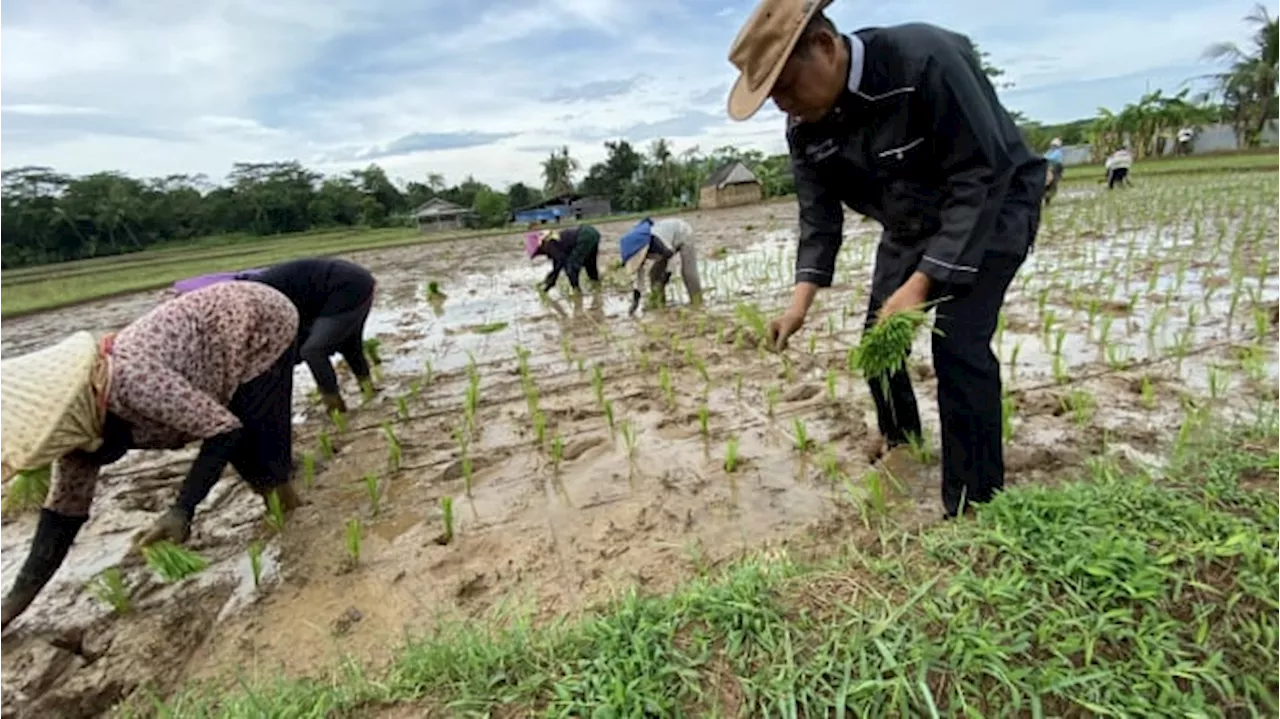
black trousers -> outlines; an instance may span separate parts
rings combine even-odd
[[[292,471],[292,413],[293,371],[297,359],[291,348],[265,372],[239,387],[232,397],[227,408],[242,421],[243,431],[228,460],[244,481],[257,490],[268,490],[288,482]]]
[[[954,516],[965,503],[985,503],[1004,487],[1001,411],[1002,387],[998,360],[990,346],[1006,291],[1026,256],[988,252],[982,261],[977,280],[969,285],[932,286],[929,299],[950,297],[936,306],[935,326],[941,333],[932,336],[933,363],[937,379],[942,451],[942,499],[947,514]],[[890,446],[906,443],[910,435],[919,436],[922,430],[918,407],[908,371],[901,371],[889,377],[887,393],[878,380],[868,383],[876,406],[880,432]],[[882,304],[916,270],[919,254],[883,240],[878,248],[866,326],[871,327]],[[1032,239],[1039,218],[1032,222]]]
[[[1123,186],[1127,180],[1129,168],[1118,168],[1111,170],[1108,174],[1108,189],[1113,189],[1118,185]]]
[[[370,369],[363,350],[363,330],[372,305],[372,297],[359,307],[342,313],[319,317],[305,332],[299,352],[299,358],[307,363],[320,391],[326,394],[338,394],[338,381],[330,361],[331,354],[340,353],[358,378],[363,379],[370,377]]]

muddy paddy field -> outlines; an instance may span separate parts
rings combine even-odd
[[[209,569],[178,584],[164,584],[127,556],[132,536],[168,506],[194,452],[134,452],[104,472],[91,520],[51,585],[3,637],[3,716],[96,716],[133,694],[134,702],[198,681],[225,685],[321,673],[347,656],[376,669],[405,639],[457,618],[496,622],[517,614],[545,622],[592,608],[624,591],[659,592],[746,553],[783,549],[813,555],[831,553],[883,522],[915,528],[939,521],[937,419],[927,336],[918,339],[911,363],[928,436],[922,444],[870,464],[863,449],[875,430],[874,410],[863,379],[850,373],[849,353],[860,336],[878,225],[849,215],[835,288],[821,293],[805,327],[783,355],[766,351],[756,341],[765,324],[788,302],[794,263],[795,208],[785,202],[686,215],[698,234],[708,301],[704,312],[688,312],[678,279],[668,289],[669,308],[626,317],[630,279],[612,270],[601,289],[576,298],[558,289],[543,297],[534,288],[549,268],[526,260],[515,235],[351,255],[378,275],[379,294],[367,333],[379,340],[381,391],[336,423],[321,413],[306,368],[297,371],[295,451],[304,505],[279,533],[265,526],[259,501],[229,472],[195,517],[190,547],[211,561]],[[1004,367],[1007,483],[1012,486],[1069,477],[1097,454],[1151,466],[1186,437],[1187,417],[1244,419],[1275,410],[1277,379],[1277,176],[1271,172],[1149,179],[1126,191],[1068,187],[1043,219],[1039,242],[1010,290],[995,344]],[[147,293],[10,320],[2,327],[4,356],[36,349],[71,331],[116,329],[160,300],[160,293]],[[29,512],[3,519],[3,576],[6,589],[25,555],[35,521]],[[120,616],[88,590],[96,575],[120,565],[132,603]],[[603,224],[602,266],[613,267],[622,224]],[[359,396],[348,373],[343,392]],[[261,554],[257,580],[249,556]],[[428,299],[431,282],[445,297]]]

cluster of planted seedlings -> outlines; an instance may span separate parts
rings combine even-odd
[[[146,564],[153,571],[164,581],[169,583],[176,582],[204,570],[208,565],[208,560],[196,553],[167,540],[161,540],[148,545],[141,550]]]

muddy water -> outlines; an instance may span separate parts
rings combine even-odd
[[[175,586],[162,585],[126,558],[130,537],[167,505],[192,453],[137,453],[107,469],[90,522],[54,583],[4,636],[4,715],[95,715],[146,681],[166,690],[186,681],[321,671],[343,654],[378,664],[406,634],[429,631],[441,619],[521,610],[543,619],[578,612],[629,587],[655,592],[736,555],[772,544],[799,541],[817,552],[882,521],[917,524],[938,519],[936,438],[922,455],[898,450],[879,467],[889,506],[879,510],[862,448],[876,423],[865,385],[846,371],[846,353],[858,342],[877,228],[850,216],[835,287],[822,293],[804,331],[784,356],[754,348],[751,317],[772,317],[789,300],[795,244],[792,206],[773,204],[689,216],[700,238],[706,311],[688,313],[678,278],[668,290],[671,308],[628,318],[630,277],[609,270],[602,289],[580,298],[535,292],[547,265],[527,262],[517,240],[478,247],[468,241],[353,256],[376,272],[381,290],[368,326],[383,354],[379,396],[350,413],[348,430],[339,433],[309,402],[310,377],[298,372],[296,450],[320,463],[283,535],[264,528],[258,501],[229,476],[196,518],[192,547],[213,561],[209,571]],[[1201,188],[1181,182],[1154,183],[1122,201],[1101,191],[1058,199],[1034,252],[1010,291],[997,341],[1012,410],[1007,458],[1010,484],[1058,477],[1100,451],[1151,462],[1174,437],[1188,405],[1249,417],[1259,396],[1275,398],[1276,182],[1271,176]],[[5,354],[46,343],[52,329],[112,329],[153,299],[144,296],[7,322],[2,337]],[[103,568],[121,563],[134,600],[133,612],[119,618],[82,588]],[[3,574],[8,587],[30,539],[34,518],[26,515],[3,524]],[[927,338],[920,338],[911,362],[928,431],[938,436]],[[245,548],[256,539],[265,546],[261,584],[255,587]],[[466,396],[471,371],[479,378],[472,427],[468,429]],[[453,542],[443,544],[445,498],[452,498]],[[359,558],[348,549],[348,521],[361,525]],[[539,442],[530,408],[533,394],[546,428]],[[320,432],[331,439],[337,455],[320,459]],[[399,467],[393,469],[388,431],[400,445]],[[429,282],[438,282],[444,301],[428,300]],[[607,245],[600,264],[611,268],[617,257]],[[528,381],[520,375],[520,352],[527,352]],[[604,225],[606,239],[626,228]],[[737,465],[725,470],[732,444]]]

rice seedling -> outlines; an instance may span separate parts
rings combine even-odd
[[[116,615],[125,615],[131,611],[131,598],[123,579],[123,575],[118,567],[109,567],[97,575],[88,585],[88,589],[95,598],[109,606]]]
[[[1007,444],[1013,438],[1014,430],[1014,426],[1013,421],[1015,417],[1016,409],[1016,404],[1012,395],[1006,394],[1002,397],[1001,403],[1002,413],[1001,412],[1002,434],[1002,441]]]
[[[626,420],[621,423],[621,429],[623,436],[629,462],[634,460],[637,443],[637,439],[634,426],[630,420]]]
[[[1109,367],[1113,370],[1121,370],[1129,364],[1130,359],[1128,345],[1118,344],[1107,344],[1105,347],[1106,361]]]
[[[676,405],[674,390],[671,378],[667,368],[665,365],[659,368],[659,383],[666,402],[669,409],[674,409]]]
[[[263,545],[261,541],[255,540],[250,543],[247,550],[253,582],[255,589],[260,588],[263,564],[262,559]]]
[[[1016,374],[1018,362],[1018,359],[1022,345],[1021,340],[1015,342],[1011,350],[1009,359],[1010,379],[1016,379]]]
[[[426,297],[429,302],[439,302],[447,299],[447,295],[443,293],[437,281],[432,280],[427,283],[426,292]]]
[[[1211,400],[1218,400],[1228,388],[1230,383],[1230,377],[1223,369],[1216,366],[1209,366],[1207,375],[1208,387]]]
[[[739,465],[739,441],[737,437],[732,436],[727,439],[725,450],[725,457],[722,467],[728,473],[735,473]]]
[[[1074,423],[1078,426],[1083,427],[1088,425],[1094,416],[1095,402],[1094,397],[1086,389],[1074,389],[1059,401],[1063,409],[1071,413]]]
[[[443,534],[442,539],[444,544],[448,544],[452,543],[454,536],[454,527],[453,498],[449,496],[440,497],[440,506],[442,514]]]
[[[353,566],[358,566],[360,562],[362,545],[363,526],[359,518],[352,518],[347,520],[345,530],[345,545],[349,562]]]
[[[422,380],[417,378],[410,380],[408,387],[408,400],[416,400],[420,395],[422,387]],[[407,419],[407,415],[403,418]]]
[[[286,516],[278,492],[273,490],[267,496],[267,512],[265,520],[269,528],[274,532],[278,533],[284,530],[286,522]]]
[[[317,434],[317,439],[321,456],[325,461],[332,459],[335,454],[331,439],[326,431],[322,430]]]
[[[561,340],[561,349],[566,363],[571,364],[573,359],[573,352],[571,344],[567,336],[562,335]]]
[[[597,404],[603,407],[604,403],[604,387],[602,369],[601,363],[595,363],[592,368],[592,373],[591,382],[594,394],[596,398]]]
[[[1054,333],[1053,348],[1052,353],[1056,356],[1061,356],[1063,352],[1063,348],[1067,330],[1060,328]]]
[[[29,511],[37,511],[44,505],[49,491],[51,472],[51,464],[37,469],[19,472],[9,481],[7,494],[0,509],[0,515],[9,516]]]
[[[824,449],[821,460],[821,466],[823,475],[827,480],[833,484],[843,479],[844,475],[841,469],[835,446],[834,444],[827,444]]]
[[[408,403],[409,396],[400,396],[396,398],[397,418],[402,421],[407,420],[409,416]]]
[[[333,409],[330,413],[330,417],[339,434],[345,433],[348,429],[348,425],[346,417],[346,413],[338,409]]]
[[[302,458],[303,470],[303,488],[309,490],[313,488],[315,479],[316,469],[316,463],[315,456],[311,453],[304,453]]]
[[[398,471],[400,467],[402,454],[402,449],[401,444],[389,422],[384,422],[381,428],[387,445],[388,463],[388,471],[394,473]]]
[[[1069,380],[1069,376],[1065,359],[1062,354],[1054,354],[1052,358],[1052,365],[1051,365],[1053,381],[1057,384],[1064,384]]]
[[[836,401],[837,375],[835,370],[828,368],[826,375],[826,392],[828,401],[834,404]]]
[[[697,412],[700,434],[705,441],[709,436],[709,410],[706,404],[702,403],[698,408]]]
[[[550,446],[550,455],[553,472],[558,475],[562,461],[564,452],[564,443],[562,437],[557,433],[552,438]]]
[[[505,321],[499,321],[495,322],[487,323],[475,326],[473,329],[474,333],[485,335],[499,332],[507,328],[509,323]]]
[[[377,366],[382,364],[382,360],[379,353],[381,342],[377,337],[363,340],[363,350],[371,365]]]
[[[932,438],[927,427],[922,427],[919,434],[907,433],[908,451],[911,457],[918,463],[927,465],[936,462],[936,454],[933,448]]]
[[[608,428],[612,437],[615,430],[615,425],[614,408],[612,400],[607,399],[603,401],[602,407]]]
[[[1113,317],[1109,314],[1104,314],[1099,324],[1098,341],[1099,346],[1105,346],[1108,342],[1109,335],[1113,322]]]
[[[816,353],[816,347],[817,335],[810,335],[808,339],[808,353],[812,355]]]
[[[142,552],[147,566],[166,583],[173,583],[204,570],[208,565],[208,560],[194,552],[179,546],[168,540],[161,540],[143,547]]]
[[[766,402],[767,416],[771,418],[774,416],[775,409],[780,397],[781,391],[779,387],[775,385],[769,387],[766,391]]]
[[[367,496],[369,500],[371,515],[375,517],[379,516],[380,512],[381,488],[381,484],[377,475],[370,473],[363,476],[362,480],[365,487]]]
[[[540,446],[544,444],[547,426],[546,418],[544,414],[541,410],[537,410],[532,414],[531,419],[534,431],[535,443]]]
[[[430,387],[434,378],[433,365],[430,359],[424,361],[424,371],[422,379],[422,383],[424,387]]]
[[[804,422],[798,418],[793,418],[793,434],[794,444],[796,451],[802,454],[807,452],[813,443],[807,432],[807,428]]]
[[[888,501],[888,495],[885,481],[880,471],[876,470],[868,470],[863,474],[862,481],[867,491],[865,502],[865,507],[869,510],[868,514],[879,516],[887,515]]]

